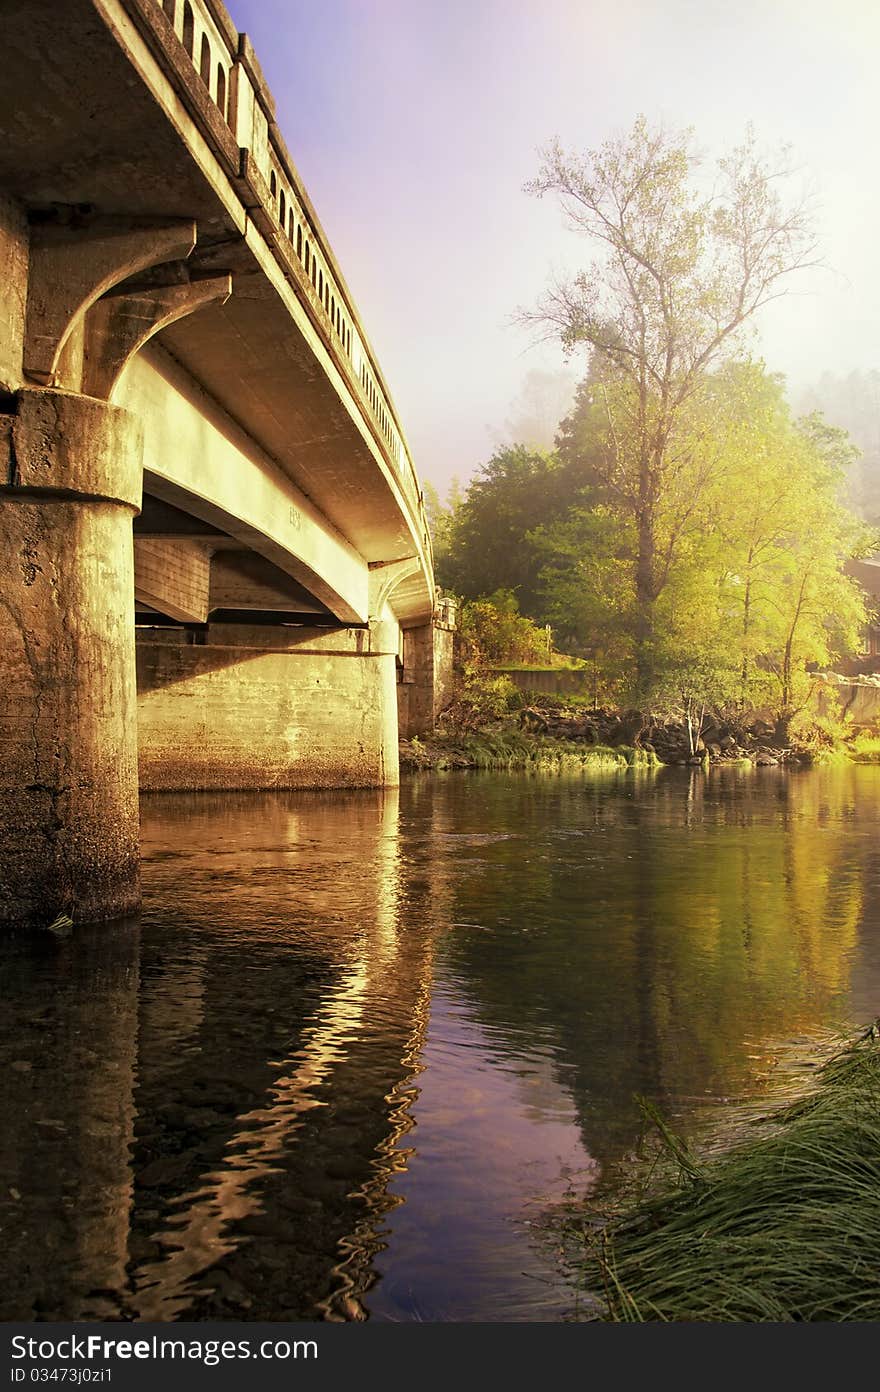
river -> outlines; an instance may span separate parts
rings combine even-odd
[[[411,777],[397,792],[153,795],[142,800],[144,910],[139,920],[0,945],[0,1319],[197,1319],[555,1320],[577,1317],[578,1295],[566,1284],[544,1217],[559,1202],[590,1193],[601,1177],[624,1173],[643,1129],[636,1094],[648,1096],[686,1132],[712,1108],[759,1093],[781,1045],[867,1022],[880,1011],[880,768],[667,770],[570,778],[460,773]]]

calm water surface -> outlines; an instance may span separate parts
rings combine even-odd
[[[686,1129],[722,1099],[748,1097],[761,1088],[779,1042],[868,1021],[880,1010],[880,769],[612,773],[592,781],[462,774],[414,779],[396,793],[150,796],[142,802],[145,910],[139,922],[78,931],[69,941],[6,942],[0,950],[0,1318],[540,1320],[568,1318],[574,1306],[542,1223],[549,1207],[623,1170],[641,1131],[635,1094],[646,1094]]]

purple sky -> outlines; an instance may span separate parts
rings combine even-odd
[[[552,203],[527,197],[521,186],[538,170],[538,149],[554,136],[575,149],[587,149],[630,127],[638,112],[673,127],[692,125],[708,154],[738,142],[749,119],[767,145],[790,141],[817,195],[828,271],[814,274],[761,321],[761,346],[771,368],[786,372],[794,389],[828,371],[880,367],[880,294],[875,266],[880,209],[876,146],[880,123],[880,4],[865,0],[552,0],[226,0],[235,24],[249,33],[276,99],[279,123],[339,259],[395,397],[419,472],[442,490],[455,473],[465,480],[501,440],[516,434],[550,435],[567,387],[583,371],[582,360],[567,367],[556,346],[535,346],[508,322],[517,305],[534,303],[553,269],[576,266],[583,255]]]

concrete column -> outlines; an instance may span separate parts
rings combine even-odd
[[[370,623],[370,647],[378,666],[377,679],[377,693],[381,721],[379,741],[379,753],[381,776],[380,785],[395,786],[400,782],[398,742],[399,736],[396,663],[400,645],[400,631],[396,621],[375,622]]]
[[[404,647],[403,676],[398,689],[399,723],[402,738],[409,738],[431,732],[438,713],[451,697],[453,681],[453,632],[451,627],[442,626],[435,621],[430,624],[404,630]]]
[[[104,402],[50,389],[25,389],[16,394],[12,415],[0,417],[0,645],[4,656],[5,688],[0,714],[0,925],[46,924],[62,911],[79,921],[102,921],[129,913],[139,902],[136,713],[134,645],[132,519],[140,503],[142,439],[139,424],[123,411]]]

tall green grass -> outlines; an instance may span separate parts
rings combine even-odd
[[[427,766],[438,768],[468,767],[486,770],[515,770],[538,773],[571,773],[599,770],[658,767],[658,761],[652,752],[626,747],[593,746],[516,731],[502,730],[469,734],[433,735],[424,742],[411,741],[400,746],[403,766]]]
[[[880,737],[862,731],[853,739],[851,745],[851,750],[854,761],[858,763],[875,764],[880,763]]]
[[[580,1268],[588,1289],[605,1293],[600,1318],[616,1321],[867,1321],[880,1319],[880,1035],[876,1026],[827,1061],[817,1074],[815,1089],[756,1122],[754,1136],[702,1162],[660,1122],[662,1141],[678,1172],[676,1182],[611,1214],[587,1237]]]

